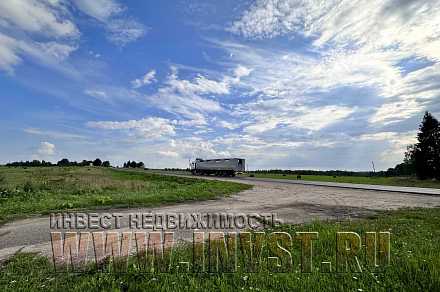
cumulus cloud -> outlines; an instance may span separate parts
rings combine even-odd
[[[136,89],[139,88],[144,87],[142,86],[148,85],[156,81],[155,77],[156,73],[156,71],[154,70],[152,70],[148,72],[143,76],[132,81],[131,82],[132,87]]]
[[[47,142],[42,142],[41,141],[40,146],[37,151],[38,154],[42,156],[50,156],[55,154],[55,149],[56,149],[54,144]]]

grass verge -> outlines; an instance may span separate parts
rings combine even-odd
[[[297,231],[319,231],[319,240],[314,242],[314,271],[308,274],[297,272],[280,273],[268,272],[260,273],[200,274],[183,273],[163,274],[145,274],[133,269],[124,274],[110,273],[102,273],[92,268],[83,274],[53,274],[52,266],[48,259],[30,254],[18,254],[3,264],[0,273],[0,290],[5,291],[27,290],[32,291],[43,290],[47,291],[64,290],[91,291],[238,291],[408,291],[440,291],[440,231],[438,223],[440,219],[440,208],[435,209],[423,209],[403,210],[381,213],[373,218],[352,221],[336,222],[319,222],[301,225],[284,225],[276,230],[293,234]],[[353,231],[362,234],[373,231],[391,231],[391,265],[380,274],[366,270],[361,273],[320,273],[319,266],[320,261],[334,261],[335,235],[339,231]],[[299,243],[294,241],[291,251],[294,264],[296,267],[300,260]],[[183,250],[183,256],[191,257],[191,248]]]
[[[0,223],[17,218],[37,214],[45,214],[53,211],[104,208],[116,207],[118,208],[146,206],[153,206],[168,203],[176,203],[194,200],[204,200],[224,196],[250,188],[248,185],[227,182],[200,180],[188,178],[165,176],[137,171],[120,171],[112,169],[89,167],[10,168],[0,166]]]
[[[310,181],[331,182],[343,183],[366,184],[377,185],[398,186],[411,187],[434,188],[440,188],[440,181],[424,180],[420,180],[414,177],[368,177],[346,176],[340,176],[332,177],[334,176],[316,175],[301,175],[302,180]],[[258,178],[286,179],[296,180],[298,175],[293,175],[285,174],[287,175],[277,174],[269,174],[255,173],[254,176]]]

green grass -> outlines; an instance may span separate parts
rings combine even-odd
[[[412,177],[367,177],[345,176],[337,176],[337,177],[321,175],[301,175],[302,180],[312,181],[331,182],[345,183],[364,184],[384,185],[395,186],[417,187],[434,188],[440,188],[440,181],[424,180],[420,180],[416,178]],[[268,174],[255,173],[254,176],[258,178],[290,179],[297,180],[297,175]]]
[[[382,213],[373,218],[354,221],[313,223],[302,225],[283,225],[276,231],[285,231],[293,234],[297,231],[319,231],[319,240],[314,242],[314,272],[307,274],[297,272],[281,273],[266,272],[254,273],[209,274],[161,273],[149,274],[141,273],[135,269],[129,269],[127,273],[102,273],[92,268],[82,274],[54,274],[52,266],[48,259],[30,254],[19,254],[4,263],[0,271],[0,290],[5,291],[27,290],[32,291],[42,290],[49,291],[61,290],[92,291],[182,291],[300,291],[440,291],[440,231],[438,223],[440,222],[440,209],[415,209]],[[334,264],[335,236],[337,231],[354,231],[362,234],[373,231],[391,231],[391,265],[381,273],[365,270],[361,273],[319,273],[319,262],[331,260]],[[295,242],[291,249],[294,265],[297,266],[300,260],[299,243]],[[191,249],[184,249],[181,255],[191,256]]]
[[[139,171],[122,171],[111,169],[91,167],[58,167],[36,168],[16,168],[0,167],[0,222],[35,214],[46,214],[53,211],[103,208],[118,207],[116,208],[147,206],[153,206],[166,203],[174,203],[192,200],[204,200],[224,196],[250,188],[250,186],[236,183],[209,181],[178,177],[165,176]]]

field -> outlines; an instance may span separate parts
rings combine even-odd
[[[416,178],[412,177],[368,177],[346,176],[340,176],[332,177],[334,176],[316,175],[301,175],[301,180],[313,181],[332,182],[345,183],[364,184],[381,185],[398,186],[415,187],[436,188],[440,188],[440,181],[424,180],[420,180]],[[258,178],[288,179],[296,180],[298,175],[289,175],[262,173],[254,173],[254,176]]]
[[[174,203],[192,200],[201,200],[224,196],[249,188],[249,186],[243,184],[215,181],[211,181],[165,176],[137,171],[123,171],[105,168],[89,167],[53,167],[31,168],[16,168],[0,167],[0,223],[10,220],[36,214],[46,214],[53,211],[64,210],[135,207],[142,206],[153,206],[166,203]]]
[[[385,212],[371,218],[353,221],[335,222],[319,222],[303,225],[284,225],[276,230],[293,234],[297,231],[319,231],[319,240],[314,242],[314,268],[312,273],[289,272],[285,273],[268,272],[246,273],[242,272],[217,274],[197,273],[142,273],[135,269],[134,260],[130,265],[127,273],[101,272],[92,267],[84,274],[72,274],[66,273],[54,274],[52,264],[45,258],[29,254],[18,254],[2,265],[0,276],[0,290],[5,291],[27,290],[32,291],[43,290],[47,291],[64,290],[89,291],[150,291],[154,290],[169,291],[296,291],[419,291],[440,291],[440,231],[438,227],[440,220],[440,209],[415,209]],[[321,261],[334,261],[335,235],[337,231],[353,231],[362,234],[373,231],[391,231],[391,265],[381,272],[365,270],[361,273],[323,273],[319,271]],[[291,249],[294,266],[297,267],[300,260],[300,252],[299,243],[295,241]],[[191,258],[191,248],[183,248],[181,255]],[[239,263],[243,258],[239,253]]]

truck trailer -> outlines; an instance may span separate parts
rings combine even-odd
[[[192,162],[190,167],[192,175],[206,175],[229,176],[234,176],[238,173],[245,172],[245,159],[239,158],[214,159],[204,159],[198,158]]]

